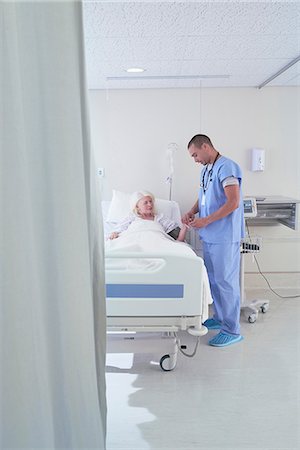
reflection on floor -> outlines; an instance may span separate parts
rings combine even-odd
[[[202,338],[195,358],[187,358],[179,354],[176,368],[170,372],[163,372],[159,365],[151,363],[151,354],[107,354],[107,385],[108,421],[107,450],[143,450],[147,449],[164,450],[253,450],[299,450],[300,444],[300,299],[280,299],[269,291],[257,291],[254,295],[270,299],[270,308],[266,314],[260,314],[256,322],[251,325],[241,316],[242,333],[245,339],[240,343],[224,348],[209,347],[206,342],[218,331],[211,331]],[[181,343],[190,343],[193,349],[193,337],[181,332]],[[281,291],[280,295],[293,295],[292,291]]]

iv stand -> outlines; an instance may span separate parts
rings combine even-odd
[[[173,161],[174,157],[174,152],[178,149],[178,145],[175,143],[169,143],[167,149],[167,156],[169,160],[169,169],[170,171],[166,181],[169,185],[169,200],[172,200],[172,187],[173,183],[174,167]]]

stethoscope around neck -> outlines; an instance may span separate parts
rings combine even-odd
[[[213,170],[215,163],[218,158],[220,154],[218,151],[217,154],[209,171],[207,165],[202,176],[202,180],[200,184],[200,187],[203,188],[203,189],[204,194],[207,190],[209,186],[209,184],[212,180]],[[205,182],[206,172],[207,174],[206,184]],[[207,172],[208,170],[208,174]]]

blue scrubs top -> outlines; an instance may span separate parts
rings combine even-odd
[[[245,232],[243,202],[243,198],[241,189],[242,173],[240,167],[233,161],[221,155],[216,161],[213,168],[212,174],[208,177],[209,169],[203,168],[200,177],[201,184],[205,172],[204,187],[200,184],[199,199],[199,217],[205,217],[211,214],[217,210],[227,201],[222,183],[228,177],[233,176],[239,180],[240,190],[240,202],[239,207],[227,216],[208,225],[208,226],[199,229],[199,236],[204,242],[211,243],[236,242],[240,242],[243,237]],[[202,201],[203,195],[205,195],[205,205]]]

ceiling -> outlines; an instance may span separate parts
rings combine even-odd
[[[298,61],[266,86],[300,86],[300,1],[268,1],[264,2],[220,1],[172,1],[158,2],[138,1],[134,2],[96,1],[83,0],[85,43],[88,85],[89,89],[169,88],[190,87],[257,87],[292,62]],[[125,71],[130,67],[140,67],[146,70],[141,74],[130,74]]]

